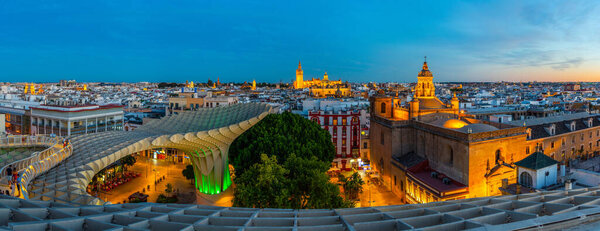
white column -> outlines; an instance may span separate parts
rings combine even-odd
[[[98,117],[95,117],[96,122],[95,123],[95,131],[97,134],[98,130]]]
[[[88,121],[86,117],[85,122],[85,134],[89,133],[88,132]]]

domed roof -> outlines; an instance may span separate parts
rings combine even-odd
[[[495,127],[487,124],[476,123],[478,124],[470,124],[459,129],[458,130],[462,132],[469,133],[476,133],[494,131],[499,129]]]
[[[422,70],[420,71],[418,77],[433,77],[432,73],[429,71],[428,67],[427,62],[424,62]]]
[[[437,119],[437,120],[430,122],[431,124],[442,127],[452,129],[456,129],[461,128],[469,124],[464,121],[456,119],[442,118]]]
[[[446,128],[457,129],[461,128],[468,125],[466,122],[456,119],[451,119],[444,122],[442,126]]]

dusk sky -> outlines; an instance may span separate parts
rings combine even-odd
[[[415,82],[425,54],[436,81],[600,81],[600,1],[420,1],[203,1],[83,1],[79,0],[45,1],[0,1],[0,81],[56,82],[60,79],[75,79],[79,81],[137,82],[141,81],[166,82],[203,81],[220,77],[221,81],[291,82],[294,78],[298,60],[302,61],[305,78],[321,77],[326,70],[331,78],[359,82]]]

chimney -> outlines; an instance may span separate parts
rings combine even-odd
[[[572,184],[571,180],[567,180],[565,183],[565,188],[566,192],[567,190],[571,190],[572,188]]]

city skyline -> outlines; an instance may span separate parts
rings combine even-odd
[[[61,79],[74,79],[84,82],[174,82],[216,80],[218,76],[222,82],[242,82],[254,79],[258,82],[292,82],[298,60],[302,61],[305,78],[321,78],[326,71],[332,79],[341,79],[353,82],[412,82],[424,57],[426,55],[437,82],[472,81],[598,81],[598,71],[594,68],[600,62],[596,51],[600,46],[598,35],[599,4],[591,1],[547,2],[490,1],[474,3],[438,1],[425,3],[380,2],[369,5],[335,2],[320,3],[312,2],[281,3],[277,2],[182,2],[176,5],[165,3],[91,3],[69,1],[58,3],[0,3],[0,27],[7,35],[0,38],[0,64],[4,81],[19,82],[55,82]]]

